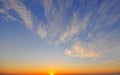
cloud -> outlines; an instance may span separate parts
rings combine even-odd
[[[62,32],[65,26],[64,25],[65,23],[63,21],[65,16],[64,16],[67,11],[66,11],[70,6],[71,8],[72,2],[72,0],[68,1],[67,0],[63,2],[62,0],[56,1],[54,4],[53,0],[43,0],[42,3],[44,10],[45,17],[47,21],[47,23],[43,23],[45,27],[48,34],[45,40],[50,43],[55,44],[57,43],[58,45],[57,39],[58,41],[59,35],[61,35]],[[57,8],[58,7],[60,8]]]
[[[44,0],[40,1],[41,6],[43,9],[41,13],[43,13],[42,18],[36,18],[37,15],[33,12],[30,11],[22,1],[16,0],[4,0],[0,1],[3,3],[3,8],[0,8],[0,15],[1,13],[5,15],[4,18],[9,20],[16,21],[23,22],[26,28],[30,30],[34,30],[42,40],[44,40],[48,43],[52,44],[53,45],[65,45],[65,53],[70,56],[78,57],[83,58],[81,57],[88,58],[105,57],[105,59],[109,59],[109,57],[112,57],[111,52],[113,53],[115,58],[119,56],[117,53],[120,48],[120,43],[119,39],[120,37],[119,33],[120,29],[119,23],[120,19],[120,5],[120,1],[116,0],[112,1],[102,1],[100,2],[96,0],[97,1],[91,1],[93,0],[88,1],[70,0],[66,0],[64,1],[60,0],[56,1],[52,0]],[[8,12],[12,10],[14,10],[20,18],[20,20]],[[38,7],[34,4],[32,6]],[[75,40],[77,37],[77,41]],[[42,10],[37,10],[40,11]]]
[[[77,18],[76,15],[74,15],[72,21],[71,19],[70,25],[67,26],[65,30],[61,35],[59,40],[60,44],[62,41],[63,43],[67,41],[65,40],[70,40],[74,35],[75,37],[75,33],[76,35],[79,31],[79,23]]]
[[[93,27],[94,30],[98,30],[102,28],[114,25],[115,22],[119,21],[120,17],[119,19],[120,15],[120,13],[119,15],[120,11],[118,9],[120,8],[119,1],[115,0],[116,1],[103,1],[102,3],[96,11],[96,12],[93,18],[95,19],[93,24],[91,25],[95,25]]]
[[[5,9],[0,8],[0,14],[3,14],[2,18],[7,21],[17,21],[17,19],[9,14]]]
[[[4,13],[4,10],[0,8],[0,13]]]
[[[3,10],[4,8],[6,12],[7,12],[11,9],[15,11],[16,13],[17,11],[17,13],[20,17],[22,20],[24,24],[27,29],[32,30],[33,28],[33,24],[31,12],[29,11],[23,3],[18,0],[6,0],[2,1],[2,2],[4,6]],[[10,15],[8,12],[7,15],[9,17],[11,17]],[[3,11],[3,13],[4,13],[4,12]],[[12,18],[13,18],[14,17],[12,17]],[[8,14],[9,14],[9,15],[8,15]]]
[[[65,50],[66,54],[70,56],[77,57],[90,58],[96,58],[101,54],[99,52],[95,52],[95,51],[89,48],[87,48],[87,49],[82,47],[80,44],[81,43],[76,43],[78,44],[74,44],[72,47],[72,49],[67,49]]]
[[[40,24],[37,30],[38,35],[42,38],[40,39],[45,39],[43,38],[47,37],[47,33],[46,29],[44,25],[42,27]]]
[[[120,64],[120,59],[115,59],[111,60],[108,60],[103,63],[105,64],[118,64],[116,63]]]
[[[118,32],[119,32],[119,27],[111,30],[109,32],[109,28],[111,28],[115,23],[119,21],[119,16],[118,11],[119,13],[116,1],[112,2],[107,1],[109,2],[104,2],[98,7],[92,7],[92,9],[95,8],[96,13],[94,12],[89,11],[89,8],[88,10],[85,16],[84,14],[83,17],[80,17],[75,20],[74,21],[74,17],[73,20],[72,18],[73,24],[70,25],[71,28],[68,27],[69,30],[65,29],[67,30],[61,35],[61,42],[66,42],[64,41],[68,40],[72,42],[77,42],[75,41],[73,41],[76,37],[80,39],[79,40],[76,41],[82,42],[80,45],[73,44],[72,47],[72,49],[66,48],[65,51],[67,55],[75,57],[81,57],[79,58],[86,57],[97,57],[102,58],[100,57],[105,57],[105,59],[109,59],[107,58],[111,57],[111,51],[114,54],[118,55],[117,53],[120,48],[120,44],[117,38],[119,38],[120,36]],[[113,7],[117,7],[114,10],[114,11],[109,12]],[[80,14],[76,14],[77,17]],[[113,56],[116,58],[119,56]],[[81,37],[82,34],[82,39],[78,37]],[[86,8],[85,5],[84,8]],[[90,8],[91,10],[91,5]],[[107,15],[109,16],[106,16]],[[74,33],[71,33],[72,32]]]
[[[89,15],[85,15],[82,19],[81,17],[81,21],[77,16],[78,14],[77,13],[73,13],[73,17],[68,24],[68,25],[65,30],[61,35],[59,41],[59,43],[64,43],[71,40],[76,36],[78,35],[76,34],[80,34],[85,30],[89,23]]]

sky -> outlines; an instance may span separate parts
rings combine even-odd
[[[120,73],[120,0],[0,0],[0,73],[15,74],[48,74],[52,72],[56,74],[71,74],[76,73],[74,74],[83,73]]]

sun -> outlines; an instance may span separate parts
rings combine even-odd
[[[51,71],[50,75],[54,75]]]

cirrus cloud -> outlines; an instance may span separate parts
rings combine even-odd
[[[50,43],[50,44],[58,46],[59,45],[65,45],[65,51],[66,55],[72,56],[74,57],[78,57],[83,58],[81,57],[90,58],[94,58],[102,56],[107,58],[105,59],[109,59],[112,55],[110,55],[111,51],[114,55],[114,58],[116,58],[120,55],[116,54],[119,53],[120,45],[120,37],[119,32],[120,28],[119,23],[120,25],[120,1],[118,0],[111,1],[107,0],[102,0],[100,3],[99,0],[94,1],[92,0],[85,1],[83,0],[66,0],[64,1],[60,0],[56,1],[52,0],[41,0],[40,7],[41,5],[43,15],[39,18],[36,18],[37,15],[30,10],[28,8],[24,3],[24,1],[14,0],[2,0],[0,1],[3,5],[3,7],[0,7],[0,14],[4,14],[7,19],[11,19],[13,21],[18,21],[23,23],[28,30],[34,30],[43,41],[44,39],[46,43]],[[10,10],[14,10],[20,18],[20,19],[17,18],[9,13]],[[75,39],[78,38],[78,39],[76,42]],[[40,10],[39,10],[37,11],[42,11]],[[41,13],[38,14],[41,15]]]
[[[67,49],[65,50],[66,54],[70,56],[77,57],[90,58],[95,58],[99,57],[100,53],[98,52],[94,52],[96,51],[89,48],[84,48],[79,44],[81,43],[76,43],[75,45],[74,43],[71,49]]]
[[[21,1],[17,0],[5,0],[1,1],[3,4],[4,8],[1,9],[5,11],[1,13],[6,14],[7,14],[8,18],[12,19],[14,22],[12,15],[9,14],[10,9],[11,10],[14,10],[19,16],[22,20],[24,24],[27,29],[32,30],[33,29],[33,25],[32,14],[31,13]],[[14,17],[14,19],[15,19],[15,18]]]

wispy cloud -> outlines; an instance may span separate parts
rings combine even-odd
[[[44,25],[40,24],[37,30],[38,35],[42,38],[40,39],[45,39],[43,38],[47,37],[47,33],[46,29]]]
[[[82,18],[81,17],[81,21],[77,16],[79,14],[73,13],[73,17],[68,24],[68,25],[65,30],[61,35],[59,41],[59,43],[66,43],[64,42],[69,41],[75,38],[75,36],[79,36],[76,34],[81,34],[86,28],[89,23],[89,15],[87,15]]]
[[[96,51],[91,48],[87,48],[81,47],[83,46],[79,43],[76,43],[75,45],[74,43],[71,49],[67,49],[65,50],[66,54],[70,56],[77,57],[90,58],[97,58],[100,54],[100,52],[94,52]]]
[[[82,0],[66,0],[64,1],[60,0],[56,1],[50,0],[45,0],[39,1],[42,3],[40,3],[44,11],[42,10],[44,14],[42,18],[41,19],[35,18],[37,15],[30,11],[22,1],[16,0],[4,0],[0,2],[2,2],[4,6],[4,8],[0,8],[0,13],[5,14],[6,14],[6,17],[12,20],[18,21],[19,20],[9,13],[9,12],[11,9],[15,11],[21,19],[24,24],[26,28],[31,30],[34,29],[34,30],[42,40],[44,40],[48,43],[52,44],[53,45],[66,45],[65,51],[67,55],[69,55],[75,57],[79,57],[94,58],[103,56],[107,58],[108,56],[108,58],[113,55],[110,55],[111,52],[118,55],[114,56],[114,57],[118,57],[119,55],[117,54],[119,49],[120,49],[120,36],[119,34],[120,26],[118,25],[120,21],[120,1],[118,0],[111,1],[107,0],[102,0],[100,3],[98,0],[94,1],[90,0],[86,1]],[[76,37],[79,40],[75,41]],[[35,19],[36,21],[33,20]],[[34,22],[34,26],[33,24]]]
[[[63,43],[67,41],[65,40],[71,40],[73,36],[74,37],[79,31],[79,22],[76,15],[74,14],[73,18],[70,23],[70,25],[68,25],[61,35],[59,40],[60,44],[62,41]]]
[[[6,0],[2,1],[2,2],[4,6],[4,8],[2,8],[6,11],[5,12],[11,11],[9,10],[15,10],[13,11],[17,12],[18,16],[19,15],[27,29],[28,29],[32,30],[33,26],[32,16],[30,11],[26,8],[22,2],[18,0]],[[6,14],[8,15],[6,16],[11,17],[9,13]],[[3,11],[3,13],[4,13],[4,12]]]
[[[7,21],[17,21],[17,19],[9,14],[5,9],[0,8],[0,14],[3,14],[5,16],[2,16],[3,19]]]
[[[118,21],[120,18],[120,13],[119,15],[120,11],[118,10],[120,7],[119,3],[118,5],[119,1],[117,0],[113,1],[103,1],[99,7],[96,11],[96,12],[93,18],[95,19],[93,24],[93,28],[94,30],[98,30],[102,28],[114,25],[114,23]]]
[[[114,29],[110,27],[115,26],[115,23],[119,21],[120,19],[119,12],[118,8],[120,8],[120,7],[117,3],[117,1],[111,2],[113,1],[103,1],[103,2],[99,7],[91,7],[90,5],[90,9],[94,9],[96,10],[93,10],[97,12],[90,12],[92,11],[88,9],[87,13],[83,17],[82,19],[81,17],[77,20],[79,20],[79,23],[78,24],[81,29],[77,29],[78,27],[76,29],[76,30],[80,30],[79,31],[77,36],[74,35],[74,37],[81,37],[82,34],[82,38],[78,38],[80,39],[76,42],[83,42],[79,45],[74,45],[73,43],[72,49],[68,49],[67,47],[66,52],[66,54],[74,57],[95,57],[97,56],[102,57],[106,57],[106,59],[112,56],[110,54],[108,55],[106,54],[113,52],[113,53],[118,55],[117,53],[120,48],[120,44],[118,40],[118,39],[120,36],[118,32],[119,32],[119,27]],[[114,10],[115,11],[108,12],[113,8],[116,7]],[[116,58],[119,56],[113,56]],[[82,46],[80,45],[84,45],[84,47]],[[83,7],[86,8],[86,6]],[[73,26],[75,26],[74,23]],[[70,32],[69,30],[68,34]],[[97,9],[95,8],[99,8]],[[111,28],[111,31],[110,29]],[[82,30],[84,31],[81,31]],[[90,49],[91,48],[93,49]],[[89,51],[86,51],[87,50]]]
[[[113,59],[111,60],[105,61],[104,64],[118,64],[116,63],[120,64],[120,59]]]
[[[58,44],[58,42],[56,42],[61,34],[65,26],[63,25],[66,23],[63,22],[65,15],[65,13],[68,11],[66,11],[70,6],[71,8],[72,2],[72,0],[67,1],[67,0],[63,2],[62,0],[57,1],[56,4],[52,1],[54,0],[43,0],[42,3],[44,10],[45,13],[44,13],[47,20],[47,23],[43,23],[46,29],[45,32],[46,30],[48,34],[45,40],[50,43],[54,44]],[[57,8],[58,7],[60,8]]]

